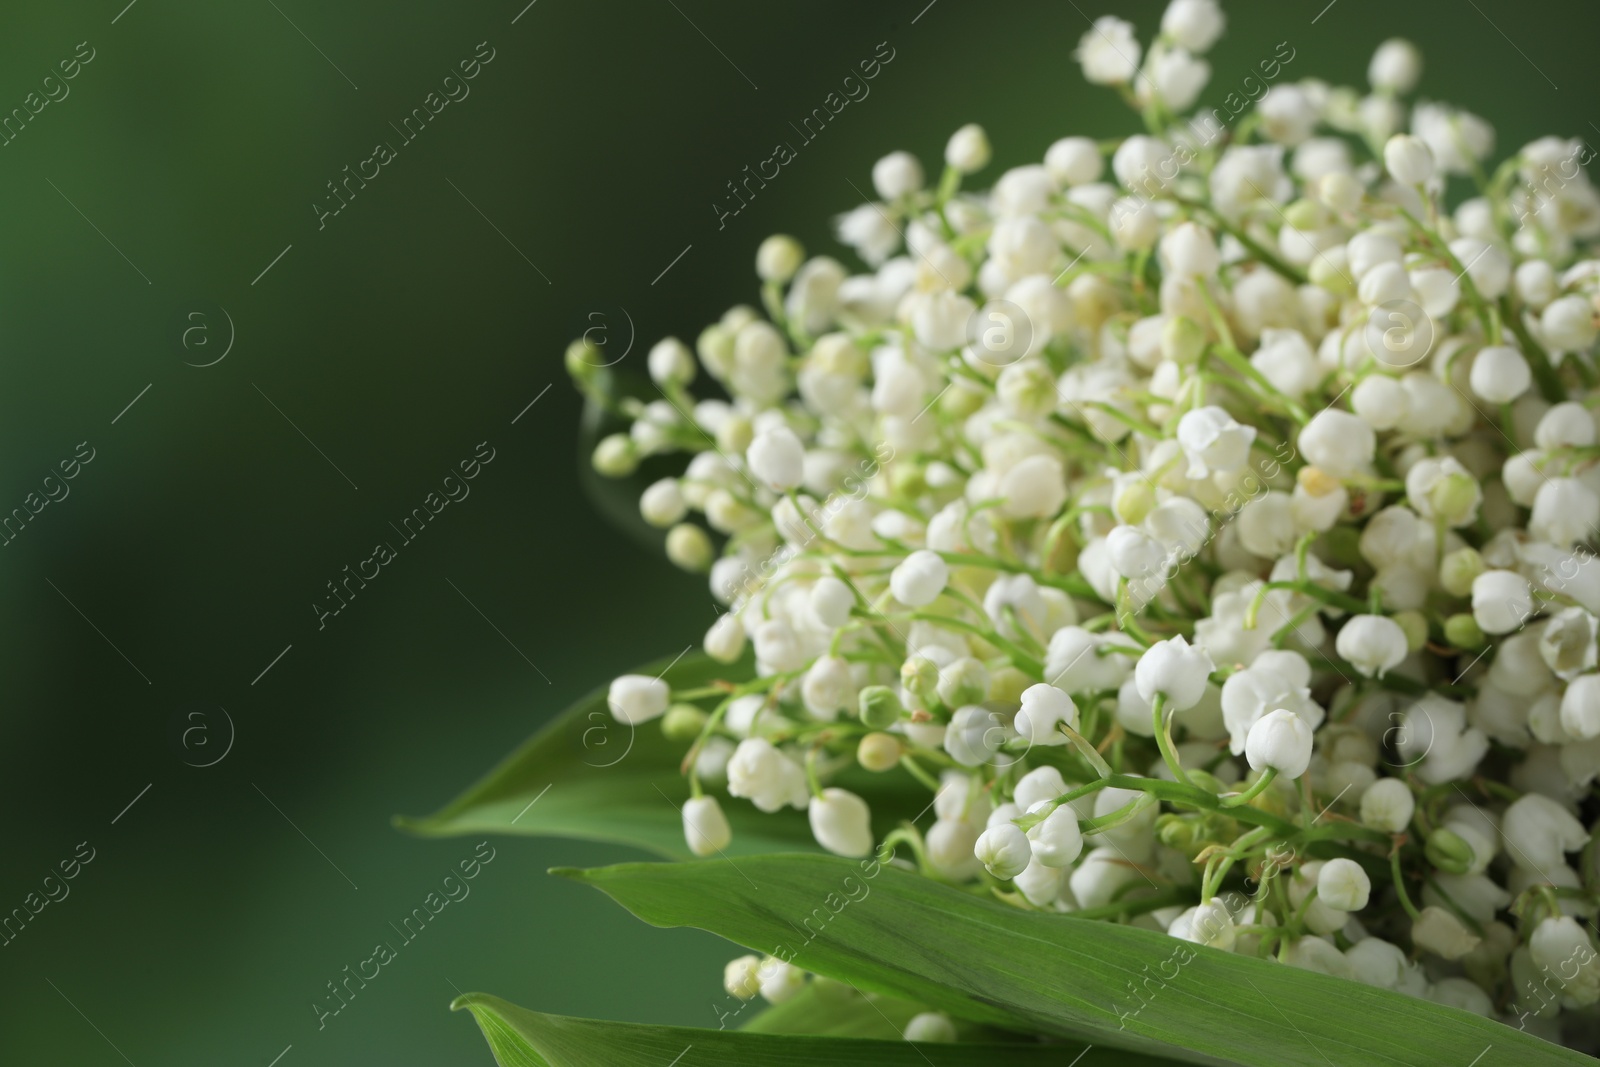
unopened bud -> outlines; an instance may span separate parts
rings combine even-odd
[[[701,527],[691,523],[680,523],[668,531],[665,548],[669,560],[681,569],[694,573],[702,572],[709,568],[713,553],[713,547],[708,535]]]
[[[1206,344],[1205,331],[1188,316],[1178,315],[1169,318],[1163,328],[1161,339],[1161,352],[1163,357],[1180,365],[1193,363],[1198,360]]]
[[[876,732],[864,736],[857,747],[857,759],[861,766],[867,770],[875,772],[886,772],[898,765],[903,751],[900,739],[890,733]]]
[[[1402,611],[1393,616],[1394,621],[1399,625],[1405,636],[1409,652],[1417,652],[1425,645],[1428,637],[1428,624],[1424,615],[1417,611]]]
[[[859,696],[859,717],[863,725],[878,731],[887,729],[900,719],[904,709],[894,690],[887,686],[877,685],[862,689]],[[908,681],[907,687],[912,688]]]
[[[1470,597],[1473,583],[1487,568],[1480,552],[1470,547],[1463,547],[1445,555],[1440,564],[1439,578],[1442,588],[1453,597]]]
[[[1486,636],[1471,613],[1458,613],[1447,618],[1444,625],[1444,635],[1451,646],[1461,649],[1476,649],[1482,647]]]
[[[637,469],[639,458],[637,447],[629,435],[620,433],[608,436],[600,441],[592,456],[592,462],[596,471],[605,477],[618,478],[625,477],[631,474]]]
[[[1429,837],[1425,846],[1425,854],[1428,861],[1441,871],[1457,875],[1466,874],[1473,865],[1475,853],[1472,847],[1464,838],[1447,828],[1439,828]]]
[[[1341,486],[1341,481],[1316,466],[1308,466],[1301,469],[1296,476],[1297,484],[1313,497],[1322,497],[1338,490]]]
[[[662,732],[668,740],[676,742],[692,741],[699,736],[708,717],[704,711],[692,705],[686,704],[676,704],[671,706],[662,720]]]

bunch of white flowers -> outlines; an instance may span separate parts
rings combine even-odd
[[[753,648],[756,675],[691,723],[685,832],[696,855],[716,855],[731,839],[716,789],[766,812],[805,807],[818,844],[837,855],[867,856],[878,844],[867,803],[835,782],[864,772],[908,774],[932,792],[932,826],[894,829],[923,873],[1027,908],[1086,914],[1439,1000],[1559,1038],[1560,1013],[1600,1002],[1600,965],[1585,927],[1600,903],[1592,787],[1600,769],[1600,566],[1591,550],[1600,521],[1600,396],[1594,350],[1600,297],[1600,203],[1581,142],[1544,137],[1487,171],[1493,131],[1478,117],[1438,103],[1406,104],[1422,62],[1410,43],[1386,41],[1372,58],[1370,91],[1281,78],[1251,106],[1192,115],[1224,17],[1213,0],[1174,0],[1148,49],[1122,19],[1099,18],[1076,52],[1088,81],[1120,88],[1147,130],[1113,143],[1068,136],[978,193],[962,186],[992,155],[981,127],[955,132],[936,188],[911,154],[888,154],[871,171],[879,201],[844,216],[838,233],[872,269],[859,273],[776,235],[756,255],[766,314],[737,305],[689,345],[668,337],[647,358],[660,400],[618,398],[584,341],[568,350],[568,368],[588,395],[633,423],[595,451],[599,471],[623,477],[648,455],[691,452],[686,469],[646,489],[640,507],[680,566],[708,574],[725,612],[704,638],[708,656],[731,665]],[[632,675],[614,683],[611,707],[628,724],[671,714],[668,684]],[[757,974],[754,956],[730,967],[729,992],[786,997],[799,977]],[[690,390],[702,370],[727,398],[697,398]],[[1448,208],[1450,178],[1477,191]]]

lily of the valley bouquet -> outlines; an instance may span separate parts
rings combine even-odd
[[[1544,137],[1494,165],[1492,130],[1472,113],[1411,98],[1422,64],[1412,44],[1388,40],[1371,59],[1369,92],[1287,77],[1294,50],[1282,45],[1218,108],[1191,115],[1225,20],[1213,0],[1174,0],[1148,48],[1116,17],[1096,20],[1075,53],[1088,80],[1122,93],[1145,130],[1109,143],[1068,136],[980,192],[966,186],[991,158],[981,127],[955,132],[936,185],[904,151],[872,167],[877,197],[837,221],[864,271],[773,236],[757,252],[762,309],[736,305],[689,344],[669,337],[648,352],[648,381],[581,340],[566,355],[576,385],[622,431],[597,442],[599,473],[646,483],[638,507],[678,567],[706,574],[722,613],[696,652],[625,675],[574,709],[418,831],[545,833],[635,844],[677,861],[558,872],[600,888],[648,923],[710,930],[749,950],[728,963],[705,1029],[662,1028],[539,1015],[481,995],[464,996],[503,1065],[1244,1063],[1249,1064],[1578,1064],[1600,1044],[1595,780],[1600,768],[1597,368],[1600,208],[1582,142]]]

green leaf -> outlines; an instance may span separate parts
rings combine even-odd
[[[745,1003],[743,1010],[753,1013],[739,1029],[752,1033],[868,1038],[892,1040],[901,1038],[908,1020],[927,1009],[913,1002],[874,993],[860,994],[848,985],[828,979],[819,979],[807,983],[800,992],[779,1004],[762,1007],[755,1001]]]
[[[669,1067],[681,1063],[686,1067],[924,1067],[934,1061],[941,1067],[1059,1067],[1075,1063],[1080,1067],[1168,1067],[1171,1063],[1092,1050],[1075,1061],[1080,1045],[913,1044],[905,1041],[782,1035],[597,1021],[537,1013],[484,994],[466,994],[451,1004],[454,1010],[471,1010],[501,1067]]]
[[[423,836],[505,833],[574,838],[635,846],[668,858],[691,858],[683,837],[681,806],[689,795],[688,783],[678,770],[688,744],[666,740],[657,721],[631,726],[614,720],[607,706],[605,685],[591,692],[526,742],[476,785],[431,817],[395,819],[398,827]],[[790,809],[773,815],[760,814],[748,801],[723,797],[723,807],[734,833],[726,856],[817,850],[805,812]],[[886,833],[896,812],[915,811],[926,804],[926,795],[903,770],[883,774],[846,776],[839,783],[858,792],[885,818],[880,828]],[[752,674],[748,664],[722,665],[695,651],[673,661],[664,659],[638,668],[635,673],[662,677],[676,690],[699,688],[718,680],[744,681]]]
[[[776,1005],[761,1007],[755,1000],[718,1021],[721,1026],[735,1025],[748,1010],[754,1013],[739,1028],[746,1032],[812,1036],[871,1038],[886,1040],[901,1040],[911,1018],[930,1009],[924,1005],[878,993],[864,992],[846,982],[818,977],[806,983],[799,992]],[[954,1019],[961,1042],[987,1043],[1031,1041],[1031,1037]]]
[[[1204,1062],[1228,1061],[1251,1065],[1471,1064],[1492,1045],[1498,1062],[1533,1067],[1591,1063],[1588,1058],[1475,1014],[1332,977],[1177,941],[1154,931],[1014,908],[875,861],[816,856],[766,856],[682,864],[628,864],[587,871],[556,871],[600,888],[644,920],[658,926],[695,926],[865,989],[907,998],[969,1020]]]

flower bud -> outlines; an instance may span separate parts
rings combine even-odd
[[[964,174],[970,174],[982,169],[988,164],[991,156],[991,149],[986,133],[982,127],[976,124],[968,124],[957,130],[950,138],[945,149],[945,160],[947,165]]]
[[[1324,176],[1318,186],[1318,194],[1323,204],[1333,211],[1345,213],[1355,210],[1360,204],[1365,192],[1360,180],[1348,172],[1339,171]]]
[[[1165,693],[1168,710],[1183,711],[1199,703],[1204,694],[1211,671],[1215,669],[1214,663],[1204,649],[1190,646],[1182,634],[1154,645],[1141,656],[1135,668],[1135,680],[1139,694],[1145,701],[1153,701],[1157,692]]]
[[[1222,34],[1227,20],[1215,0],[1172,0],[1164,11],[1160,25],[1162,33],[1171,38],[1188,51],[1197,55],[1205,53]]]
[[[1065,782],[1060,772],[1053,766],[1045,765],[1034,769],[1018,780],[1013,790],[1013,799],[1020,809],[1028,812],[1041,802],[1052,801],[1067,791]],[[1124,799],[1134,799],[1130,796]]]
[[[1600,964],[1590,937],[1577,920],[1569,916],[1561,915],[1548,917],[1539,922],[1529,939],[1528,948],[1532,962],[1546,973],[1558,976],[1560,994],[1582,1006],[1588,1006],[1600,1001]]]
[[[936,873],[953,881],[964,881],[973,877],[981,866],[973,853],[980,828],[967,820],[939,818],[927,833],[925,844],[929,863]]]
[[[1445,620],[1443,628],[1445,638],[1452,647],[1462,649],[1477,649],[1483,647],[1485,640],[1485,634],[1471,614],[1459,613],[1450,616]]]
[[[742,623],[736,615],[728,613],[719,617],[708,631],[703,642],[705,651],[710,658],[719,663],[730,664],[739,659],[743,652],[746,640],[746,634]]]
[[[687,512],[687,506],[677,479],[668,477],[661,479],[647,488],[640,498],[640,515],[653,526],[667,528],[682,520]]]
[[[1021,706],[1014,719],[1014,727],[1021,736],[1033,745],[1059,745],[1068,743],[1068,737],[1059,729],[1062,724],[1075,729],[1078,722],[1078,709],[1068,694],[1052,685],[1041,683],[1027,688],[1021,695]]]
[[[805,972],[789,963],[768,957],[760,966],[760,993],[765,1000],[774,1005],[782,1003],[797,995],[805,986]]]
[[[760,992],[760,958],[754,955],[746,955],[731,961],[724,968],[724,988],[729,995],[741,1000],[750,1000]]]
[[[686,345],[675,337],[667,337],[653,346],[647,356],[647,370],[652,380],[664,390],[688,385],[694,378],[698,368],[693,354]]]
[[[1426,617],[1419,611],[1412,610],[1399,612],[1393,617],[1404,633],[1408,652],[1416,652],[1423,648],[1428,638],[1428,623]]]
[[[1069,868],[1078,858],[1082,851],[1084,842],[1076,811],[1069,804],[1056,807],[1039,823],[1027,832],[1034,860],[1048,868]],[[1054,802],[1040,801],[1032,807],[1035,812]]]
[[[1338,634],[1336,640],[1336,653],[1367,677],[1379,677],[1399,664],[1407,654],[1406,635],[1399,625],[1389,618],[1375,615],[1357,615],[1348,620]]]
[[[595,381],[607,362],[598,348],[589,341],[585,336],[570,343],[564,352],[564,363],[566,371],[575,382],[581,385],[586,385]]]
[[[1098,180],[1103,171],[1104,164],[1099,148],[1092,139],[1081,137],[1068,137],[1056,141],[1049,147],[1044,158],[1044,164],[1052,178],[1062,185],[1072,187],[1089,184]]]
[[[1531,369],[1522,354],[1510,346],[1501,345],[1482,348],[1473,360],[1469,374],[1469,383],[1474,393],[1492,404],[1508,403],[1525,393],[1532,383]]]
[[[903,1034],[904,1040],[914,1042],[926,1042],[947,1043],[956,1042],[958,1035],[954,1024],[945,1014],[938,1012],[923,1012],[912,1017],[906,1024]]]
[[[1437,828],[1428,838],[1425,847],[1426,859],[1437,868],[1449,874],[1467,874],[1474,864],[1475,854],[1473,847],[1459,834],[1448,828]]]
[[[1312,753],[1313,741],[1311,728],[1294,712],[1278,708],[1261,717],[1250,729],[1246,738],[1245,754],[1252,769],[1263,771],[1270,767],[1286,778],[1295,779],[1306,772]]]
[[[1402,38],[1392,38],[1383,42],[1375,51],[1368,68],[1368,79],[1373,88],[1382,92],[1404,94],[1414,88],[1421,75],[1422,58],[1414,44]]]
[[[1562,697],[1559,714],[1562,727],[1570,736],[1585,741],[1600,736],[1600,674],[1582,674],[1570,682]]]
[[[1183,315],[1174,315],[1168,317],[1162,329],[1160,345],[1163,358],[1181,365],[1192,364],[1198,360],[1206,344],[1205,332],[1195,321]]]
[[[1113,510],[1123,523],[1134,524],[1143,522],[1157,502],[1154,489],[1148,478],[1139,473],[1118,480],[1112,503]]]
[[[763,431],[757,435],[748,448],[746,457],[751,473],[760,481],[775,491],[782,492],[798,487],[804,479],[805,450],[799,438],[792,430],[780,425]]]
[[[809,820],[814,837],[823,848],[838,855],[850,857],[862,857],[871,852],[873,841],[868,805],[858,796],[843,789],[830,787],[823,790],[820,796],[813,796],[809,805]]]
[[[787,282],[795,275],[804,260],[804,249],[796,239],[787,235],[777,234],[765,239],[758,248],[756,260],[757,274],[763,281],[780,284]]]
[[[669,530],[666,540],[666,553],[669,560],[682,569],[694,573],[704,572],[710,565],[713,554],[713,547],[707,534],[700,526],[690,523],[680,523]]]
[[[1520,628],[1535,611],[1530,583],[1519,574],[1508,570],[1489,570],[1478,576],[1472,586],[1472,615],[1485,634],[1506,634]]]
[[[708,717],[704,711],[692,705],[679,703],[671,706],[662,720],[662,733],[668,740],[676,742],[692,741],[699,736]]]
[[[1396,778],[1381,778],[1368,787],[1362,795],[1359,810],[1361,822],[1366,826],[1390,833],[1402,833],[1409,824],[1415,809],[1415,798],[1405,782]]]
[[[1189,942],[1210,946],[1223,951],[1231,951],[1236,943],[1236,932],[1232,916],[1223,902],[1217,897],[1191,908],[1180,914],[1169,927],[1167,931],[1169,935]]]
[[[1476,947],[1480,940],[1451,912],[1443,908],[1431,905],[1423,908],[1412,926],[1412,941],[1417,950],[1430,952],[1447,960],[1459,959]]]
[[[860,741],[857,751],[857,760],[864,769],[875,772],[888,771],[898,765],[904,751],[901,741],[895,735],[882,732],[876,732],[865,735]]]
[[[608,691],[607,706],[618,722],[635,725],[660,717],[667,711],[670,694],[669,685],[663,680],[645,675],[630,674],[621,676],[613,680]]]
[[[732,413],[716,427],[715,436],[719,448],[724,454],[735,455],[746,453],[753,441],[754,437],[753,424],[749,418],[739,413]]]
[[[1318,898],[1329,907],[1346,912],[1360,911],[1366,907],[1370,899],[1371,885],[1370,878],[1360,864],[1353,860],[1345,858],[1335,858],[1324,863],[1317,876]]]
[[[1383,154],[1385,167],[1396,180],[1405,185],[1415,186],[1425,183],[1434,174],[1434,161],[1432,152],[1424,141],[1410,134],[1397,134],[1389,138],[1384,147]]]
[[[695,856],[705,857],[718,853],[730,844],[732,836],[730,825],[715,796],[704,795],[690,799],[683,805],[682,814],[685,837],[690,850]]]
[[[936,693],[946,705],[953,707],[977,704],[987,697],[989,682],[989,672],[982,662],[970,656],[965,656],[955,660],[940,670]]]
[[[859,718],[864,725],[874,730],[886,730],[897,722],[903,714],[903,707],[894,690],[887,686],[875,685],[861,689],[858,700]],[[913,661],[907,660],[904,666],[909,668]],[[925,659],[919,663],[929,663]],[[910,683],[902,683],[911,688]]]
[[[913,654],[903,662],[900,673],[901,684],[907,691],[925,702],[931,702],[937,699],[936,691],[939,674],[939,667],[927,657]]]
[[[1013,823],[1002,823],[986,829],[978,838],[974,848],[975,856],[995,878],[1010,879],[1021,873],[1027,867],[1032,855],[1032,849],[1027,835]]]
[[[887,201],[894,201],[920,190],[924,183],[923,169],[917,157],[906,151],[894,151],[880,158],[872,168],[873,185],[878,195]]]
[[[603,476],[613,478],[619,478],[631,475],[638,466],[639,458],[637,446],[628,434],[617,433],[607,436],[598,443],[592,455],[592,462],[595,470]]]
[[[937,553],[925,549],[913,552],[894,569],[890,576],[890,588],[897,600],[910,607],[921,607],[933,602],[944,589],[949,577],[948,566]]]
[[[1439,569],[1439,580],[1443,589],[1452,596],[1465,597],[1471,594],[1473,581],[1486,570],[1486,565],[1480,553],[1471,547],[1464,547],[1446,554],[1441,561]]]

